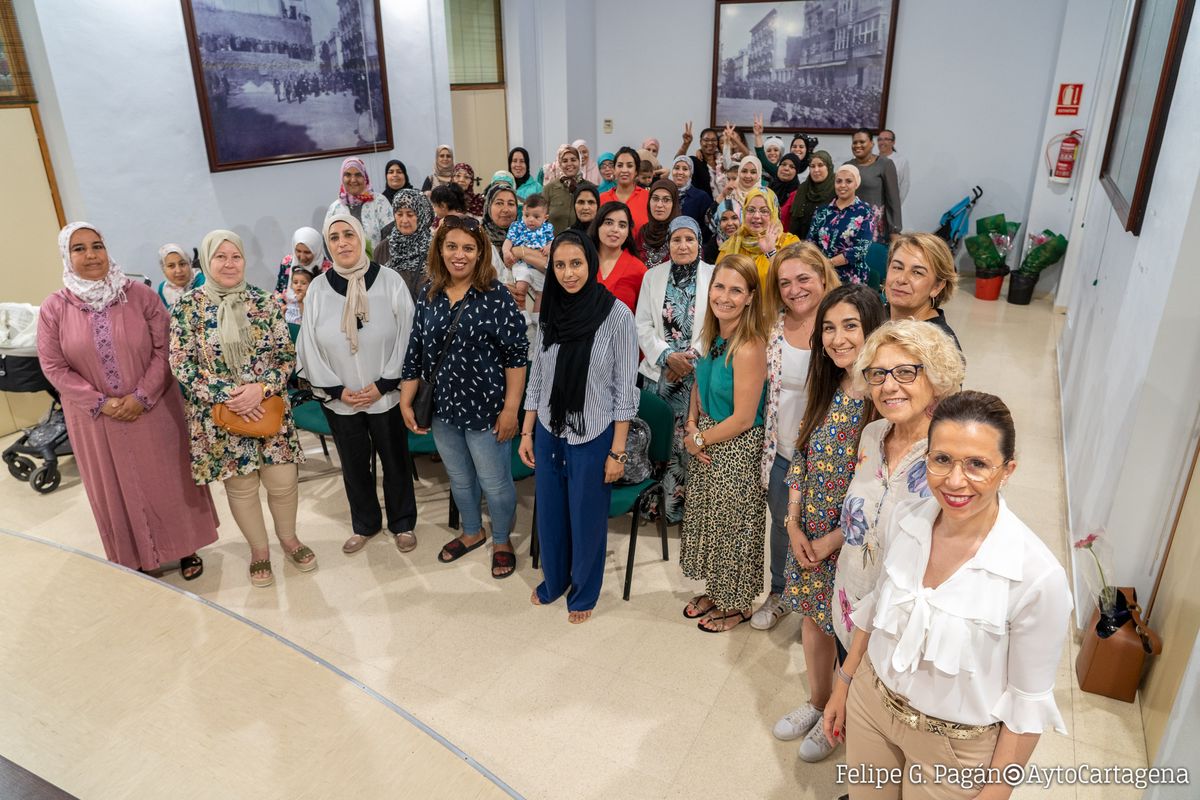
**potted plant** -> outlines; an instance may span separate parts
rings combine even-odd
[[[993,301],[998,299],[1004,278],[1008,273],[1007,258],[1013,240],[1020,227],[1020,223],[1008,222],[1003,214],[997,214],[977,220],[977,235],[964,239],[968,251],[976,267],[975,296],[982,300]]]
[[[1020,305],[1028,305],[1031,301],[1036,284],[1043,270],[1060,260],[1065,253],[1068,241],[1065,237],[1046,228],[1041,234],[1029,234],[1029,247],[1019,269],[1010,278],[1007,301],[1011,304]]]

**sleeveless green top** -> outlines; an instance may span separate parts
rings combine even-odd
[[[734,373],[732,361],[726,362],[726,341],[718,335],[708,354],[696,360],[695,370],[699,397],[702,410],[717,423],[732,415],[734,396]],[[764,411],[766,395],[765,383],[756,412],[754,426],[764,425]]]

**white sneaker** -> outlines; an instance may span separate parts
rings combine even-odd
[[[798,754],[801,759],[809,763],[815,763],[823,760],[836,749],[836,745],[829,742],[823,732],[823,721],[813,726],[799,748]]]
[[[772,629],[788,612],[788,608],[780,595],[771,593],[753,615],[750,622],[753,629],[765,631]]]
[[[791,741],[803,736],[822,720],[823,712],[806,702],[803,706],[792,711],[779,720],[773,728],[773,735],[778,739],[784,741]]]

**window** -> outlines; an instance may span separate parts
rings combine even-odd
[[[504,79],[500,0],[445,0],[445,10],[449,55],[450,86],[504,84]]]

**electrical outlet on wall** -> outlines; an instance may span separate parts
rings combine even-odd
[[[603,119],[603,132],[606,134],[612,134],[614,127],[612,119]]]

